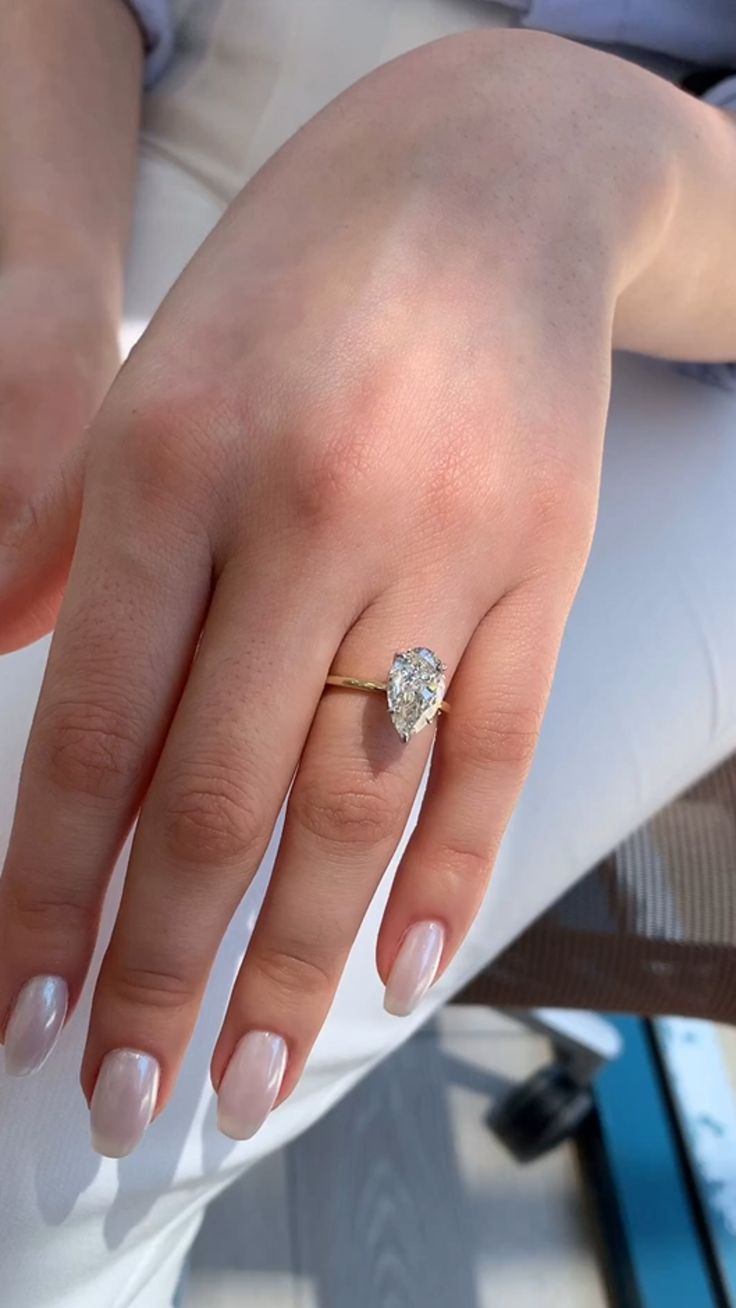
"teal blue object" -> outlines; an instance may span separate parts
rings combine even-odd
[[[646,1026],[639,1018],[611,1018],[624,1039],[624,1052],[618,1060],[607,1065],[595,1078],[593,1085],[598,1117],[611,1182],[624,1235],[639,1308],[718,1308],[724,1302],[713,1283],[679,1153],[679,1148]]]

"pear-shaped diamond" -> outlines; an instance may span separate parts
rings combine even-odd
[[[428,648],[420,647],[395,653],[387,683],[387,702],[392,721],[400,737],[406,742],[434,719],[442,702],[446,686],[445,666],[436,654]]]

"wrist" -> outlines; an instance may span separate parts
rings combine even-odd
[[[99,322],[119,323],[121,310],[124,267],[124,253],[119,242],[95,236],[82,230],[71,220],[67,222],[18,204],[4,221],[0,240],[3,279],[13,275],[47,283],[50,311],[62,307],[59,302],[62,296],[73,302],[84,302]]]
[[[70,0],[50,6],[45,0],[24,0],[24,4],[6,6],[0,14],[0,118],[15,125],[0,139],[0,253],[3,267],[44,268],[56,278],[66,266],[71,284],[88,287],[88,295],[118,314],[123,263],[132,205],[143,56],[141,36],[134,17],[122,0]]]
[[[435,211],[445,231],[475,232],[486,245],[494,290],[508,263],[528,270],[530,283],[537,285],[543,273],[565,294],[578,284],[608,303],[611,319],[619,297],[656,256],[669,227],[677,195],[681,164],[671,99],[684,100],[684,94],[634,64],[564,39],[535,32],[491,31],[450,37],[406,55],[408,75],[403,87],[397,78],[395,101],[410,159],[416,138],[415,113],[423,114],[422,140],[428,159],[417,174],[431,178],[428,211]]]
[[[450,93],[457,104],[470,97],[484,108],[482,130],[470,133],[473,153],[488,165],[480,203],[489,223],[499,224],[527,267],[538,251],[537,272],[557,271],[552,280],[568,302],[577,284],[585,288],[588,304],[602,303],[610,322],[610,343],[615,347],[668,357],[715,361],[736,358],[736,115],[693,98],[662,78],[618,57],[539,32],[493,32],[449,38],[434,75],[440,85],[442,57],[463,69]]]
[[[660,101],[660,149],[667,149],[674,166],[669,208],[645,259],[631,269],[619,286],[614,325],[614,343],[616,347],[673,358],[718,362],[736,358],[736,163],[736,115],[687,95],[664,81],[657,84]]]
[[[30,344],[33,359],[55,360],[66,377],[84,393],[88,391],[101,394],[119,365],[119,336],[120,316],[118,306],[90,270],[59,261],[33,259],[5,262],[0,277],[0,305],[3,325],[12,324],[13,339]],[[23,367],[22,351],[16,366]]]

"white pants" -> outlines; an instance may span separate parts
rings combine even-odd
[[[503,845],[489,895],[469,937],[452,966],[412,1018],[398,1021],[384,1014],[372,950],[392,870],[369,913],[350,959],[336,1002],[298,1090],[251,1142],[236,1144],[218,1135],[207,1065],[218,1025],[272,865],[275,839],[221,949],[174,1099],[134,1155],[120,1162],[101,1159],[89,1148],[87,1114],[77,1080],[91,987],[47,1066],[37,1077],[19,1082],[0,1077],[0,1299],[5,1308],[157,1308],[169,1305],[181,1264],[208,1200],[244,1168],[306,1128],[603,855],[681,788],[736,749],[736,400],[652,362],[622,358],[616,368],[599,525],[588,570],[572,614],[535,764]],[[189,10],[186,50],[148,106],[128,289],[126,332],[132,341],[235,189],[296,127],[345,85],[395,53],[448,32],[499,21],[492,5],[460,0],[211,0],[208,5],[181,0]],[[17,775],[46,656],[46,643],[3,660],[0,670],[0,844],[9,830]]]

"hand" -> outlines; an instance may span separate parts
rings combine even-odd
[[[23,0],[22,4],[0,5],[0,121],[7,126],[0,134],[0,463],[0,654],[30,642],[53,626],[69,566],[78,522],[86,431],[117,369],[122,273],[134,187],[143,51],[140,29],[130,7],[119,0],[80,0],[51,6],[44,0]]]
[[[8,1013],[23,984],[36,975],[62,977],[75,1003],[89,965],[109,871],[138,809],[140,817],[116,925],[97,984],[82,1075],[100,1151],[126,1153],[171,1092],[220,938],[261,859],[293,777],[285,829],[268,895],[229,1005],[211,1065],[224,1131],[245,1136],[295,1084],[327,1012],[359,923],[402,834],[435,735],[433,728],[402,745],[379,697],[323,688],[329,671],[383,678],[396,649],[427,644],[449,665],[451,714],[439,723],[425,806],[401,862],[378,942],[378,967],[393,1011],[405,1011],[456,952],[485,892],[496,850],[532,757],[562,633],[593,535],[608,388],[612,325],[621,270],[650,246],[665,203],[648,141],[600,171],[583,137],[569,155],[580,103],[600,92],[610,60],[551,39],[502,41],[474,35],[427,46],[364,79],[310,123],[252,180],[170,294],[101,408],[91,445],[78,546],[28,749],[1,895],[0,1012]],[[38,1062],[62,1012],[60,986],[26,991],[5,1035],[16,1071]],[[620,110],[642,124],[633,92]]]
[[[0,654],[31,642],[54,626],[70,563],[78,523],[86,432],[118,365],[115,325],[101,306],[94,285],[85,285],[66,268],[37,260],[7,266],[0,275]]]

